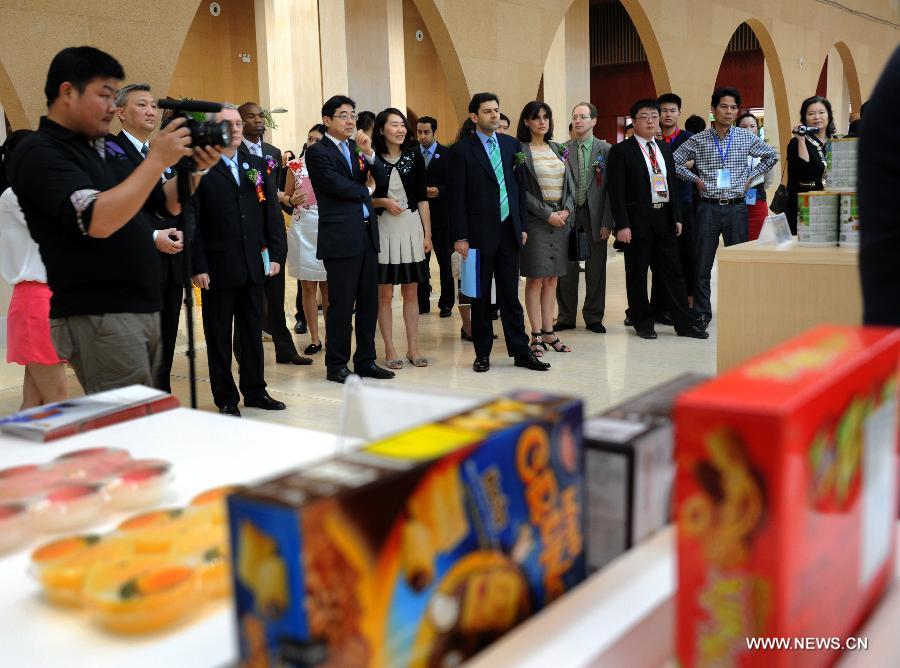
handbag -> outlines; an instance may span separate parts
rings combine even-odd
[[[788,193],[786,185],[783,183],[778,186],[769,205],[769,209],[776,214],[780,214],[785,212],[787,208],[789,194]],[[784,176],[784,167],[782,173],[782,180]]]
[[[575,225],[571,231],[569,237],[569,261],[585,261],[591,258],[591,247],[589,235],[581,226]]]

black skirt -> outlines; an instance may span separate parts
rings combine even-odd
[[[428,268],[425,260],[418,262],[391,264],[379,264],[379,284],[391,284],[395,285],[428,282]]]

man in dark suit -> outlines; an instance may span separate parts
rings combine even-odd
[[[241,335],[240,388],[245,406],[282,411],[286,406],[268,395],[263,373],[262,324],[263,285],[267,275],[277,275],[284,262],[287,248],[285,231],[276,195],[276,180],[266,173],[265,161],[238,149],[241,145],[243,121],[234,105],[225,105],[216,120],[230,122],[232,129],[232,145],[222,152],[222,158],[202,181],[196,192],[196,234],[192,244],[193,284],[204,290],[202,308],[212,393],[220,413],[240,417],[237,403],[240,398],[231,373],[232,321]],[[263,248],[268,252],[269,266],[265,268]]]
[[[451,257],[453,246],[450,234],[448,195],[449,177],[449,156],[447,147],[436,141],[437,120],[432,117],[423,115],[417,122],[416,131],[421,153],[426,164],[426,176],[427,194],[431,215],[431,227],[434,251],[440,270],[440,296],[438,304],[441,318],[450,317],[455,301],[456,287],[452,274]],[[430,281],[419,283],[418,292],[420,313],[430,312],[429,296],[431,291]],[[426,263],[430,265],[431,251],[426,256]]]
[[[155,387],[171,393],[170,378],[178,330],[182,302],[184,295],[184,280],[183,233],[175,227],[175,220],[141,213],[151,229],[160,260],[162,306],[160,316],[160,324],[162,343],[162,357],[155,379]],[[116,144],[122,148],[128,159],[128,166],[132,170],[142,163],[149,150],[150,137],[157,125],[158,115],[156,101],[148,84],[138,83],[122,87],[118,92],[116,100],[116,112],[123,129],[114,137]],[[174,177],[174,172],[170,167],[162,176],[165,181]]]
[[[900,218],[896,205],[896,191],[900,178],[900,163],[897,158],[900,148],[900,137],[891,129],[900,99],[900,48],[890,59],[875,88],[871,98],[866,104],[868,111],[863,124],[859,150],[858,193],[861,225],[859,264],[862,286],[864,323],[869,325],[900,326]]]
[[[476,124],[476,132],[458,142],[451,151],[450,172],[450,201],[452,237],[455,241],[454,248],[465,259],[471,247],[480,254],[480,298],[472,299],[472,334],[476,355],[472,370],[479,372],[488,372],[493,339],[490,310],[491,279],[496,277],[496,292],[508,354],[514,358],[514,365],[543,371],[551,366],[539,360],[529,348],[524,326],[524,313],[518,296],[519,278],[519,251],[528,239],[523,229],[523,213],[525,209],[525,189],[521,187],[516,172],[521,145],[515,138],[497,132],[501,114],[497,96],[491,93],[476,93],[471,100],[468,108],[470,119]]]
[[[656,100],[648,99],[633,104],[630,113],[633,120],[634,136],[610,148],[608,186],[616,232],[617,243],[624,248],[628,305],[627,315],[639,337],[646,339],[657,339],[647,292],[647,271],[652,265],[655,281],[660,281],[679,336],[706,339],[709,334],[697,326],[688,307],[686,289],[678,255],[677,237],[682,233],[678,195],[679,184],[672,155],[664,143],[655,140],[659,131],[659,107]]]
[[[284,312],[285,292],[285,272],[281,271],[265,279],[265,300],[263,306],[263,329],[271,334],[274,343],[276,363],[300,365],[312,365],[312,359],[299,355],[290,331],[286,325]],[[266,177],[272,179],[276,185],[277,200],[280,205],[287,206],[284,193],[277,188],[282,167],[282,155],[279,149],[263,140],[265,129],[265,119],[261,108],[254,102],[245,102],[238,109],[244,124],[243,150],[263,160],[266,168]]]
[[[355,102],[348,97],[338,95],[327,100],[322,108],[323,123],[327,128],[325,138],[307,148],[305,160],[319,208],[319,224],[317,257],[323,260],[328,276],[329,307],[326,312],[326,329],[328,337],[325,360],[328,380],[342,384],[351,373],[347,365],[350,359],[353,311],[355,307],[356,350],[353,356],[355,373],[361,376],[382,379],[394,378],[394,372],[375,365],[376,353],[374,341],[378,307],[378,264],[379,242],[378,223],[371,200],[372,190],[366,185],[370,173],[379,184],[388,178],[382,165],[376,160],[370,137],[356,128]]]

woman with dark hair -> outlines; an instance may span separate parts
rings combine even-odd
[[[9,184],[7,171],[10,158],[17,145],[33,131],[19,130],[9,134],[0,152],[0,268],[1,277],[14,287],[7,315],[7,362],[24,366],[23,396],[20,408],[24,409],[66,399],[67,388],[64,362],[60,360],[51,341],[49,316],[51,292],[47,284],[46,270],[40,257],[38,245],[31,237],[16,196]]]
[[[575,188],[574,177],[565,160],[562,148],[551,140],[554,128],[551,108],[543,101],[533,101],[526,104],[520,115],[516,136],[523,146],[524,161],[520,166],[523,176],[521,180],[526,190],[527,218],[527,242],[521,252],[520,263],[521,276],[526,277],[525,292],[525,306],[531,326],[531,349],[538,358],[551,346],[556,352],[571,352],[570,348],[562,343],[555,334],[553,320],[556,303],[557,278],[566,274],[569,260],[568,248],[575,208]]]
[[[759,176],[750,184],[745,197],[748,213],[748,240],[754,240],[758,238],[762,226],[768,213],[768,208],[766,191],[774,177],[775,171],[771,170],[763,176]],[[749,112],[745,112],[736,119],[737,126],[759,136],[760,125],[758,119]],[[751,172],[761,159],[750,156],[748,160],[748,168]]]
[[[425,255],[432,247],[429,206],[427,200],[425,164],[421,152],[415,149],[416,141],[406,118],[398,109],[388,108],[377,115],[373,130],[373,146],[378,159],[383,163],[388,177],[387,181],[376,185],[372,201],[378,215],[380,248],[379,259],[379,299],[378,322],[384,343],[387,368],[400,369],[404,363],[399,357],[393,342],[391,304],[395,285],[400,285],[407,342],[407,360],[415,367],[426,367],[428,360],[419,354],[417,337],[419,312],[417,284],[428,279]]]
[[[794,135],[787,146],[787,185],[788,197],[786,213],[792,234],[797,235],[798,193],[825,190],[826,148],[827,139],[836,134],[831,105],[827,98],[820,96],[813,96],[802,101],[800,112],[800,125],[791,130]],[[800,127],[815,128],[815,132],[801,132]]]

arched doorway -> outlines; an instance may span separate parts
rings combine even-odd
[[[831,103],[837,134],[846,134],[852,121],[858,118],[862,102],[858,75],[854,59],[847,46],[844,42],[839,42],[830,49],[824,61],[816,89],[816,94],[828,98]]]

